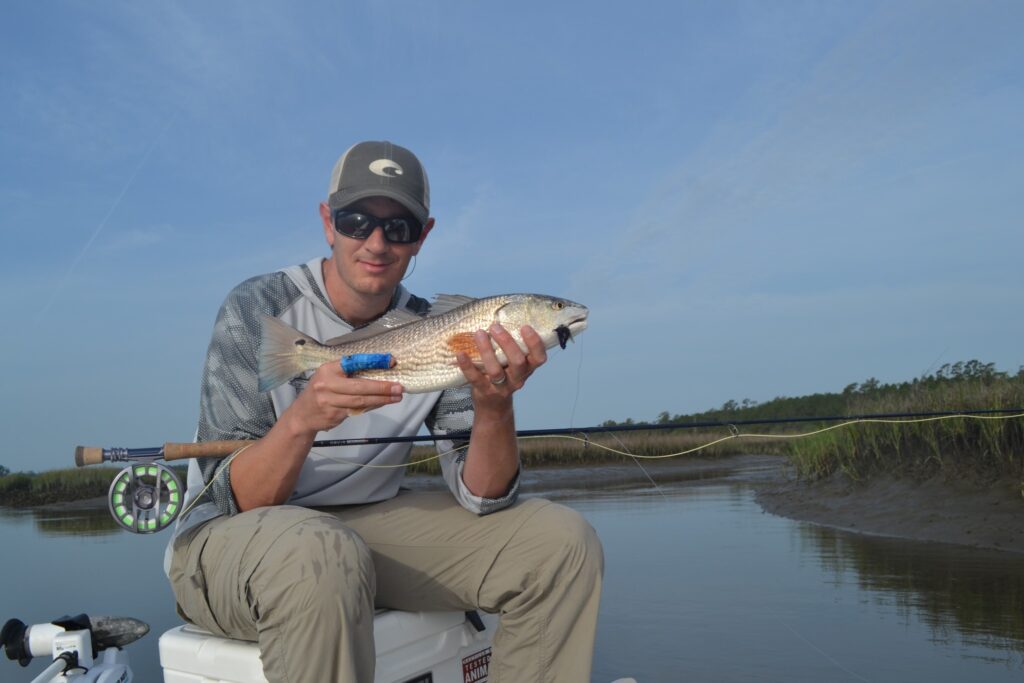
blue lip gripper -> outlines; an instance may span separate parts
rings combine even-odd
[[[391,354],[355,354],[343,356],[340,362],[341,369],[349,376],[358,371],[373,369],[387,369],[391,367],[392,358]]]

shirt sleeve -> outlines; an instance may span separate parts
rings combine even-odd
[[[245,297],[244,283],[230,294],[219,311],[208,350],[202,380],[197,441],[259,439],[269,431],[274,421],[274,412],[269,393],[258,392],[258,362],[259,316],[256,306]],[[230,467],[222,466],[225,458],[201,458],[199,465],[205,483],[210,485],[204,496],[213,502],[222,514],[232,515],[240,512],[231,487]]]
[[[467,449],[469,444],[467,438],[438,440],[436,444],[439,453],[443,477],[456,500],[466,509],[478,515],[485,515],[508,507],[514,503],[518,497],[520,476],[520,469],[518,468],[506,494],[499,498],[487,498],[473,495],[466,486],[462,477]],[[474,414],[470,388],[465,386],[444,391],[426,421],[429,431],[437,437],[455,433],[468,434],[472,427]]]

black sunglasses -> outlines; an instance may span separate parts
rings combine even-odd
[[[361,240],[367,239],[378,226],[382,227],[384,237],[388,242],[405,244],[419,241],[423,227],[415,218],[399,217],[382,219],[371,215],[339,209],[333,212],[333,224],[336,231],[341,234],[348,237]]]

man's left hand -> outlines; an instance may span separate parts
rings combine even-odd
[[[488,331],[478,330],[474,335],[474,340],[479,351],[481,368],[474,364],[465,352],[457,354],[457,363],[471,385],[475,409],[507,410],[511,402],[512,394],[523,386],[531,374],[548,359],[543,341],[531,326],[520,327],[520,334],[529,351],[525,354],[508,331],[498,323],[493,323]],[[491,339],[501,348],[509,363],[505,368],[498,361]]]

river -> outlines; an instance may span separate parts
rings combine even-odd
[[[1024,555],[852,534],[764,513],[755,500],[752,484],[725,471],[706,469],[699,477],[659,478],[659,488],[564,487],[546,494],[574,507],[590,520],[605,545],[606,572],[593,681],[608,681],[631,674],[639,681],[1019,681],[1024,673]],[[79,612],[138,617],[151,625],[152,633],[129,648],[137,682],[161,681],[156,645],[159,633],[179,623],[160,563],[168,532],[140,537],[116,530],[106,510],[0,510],[0,541],[5,549],[0,619],[18,617],[29,624]],[[37,661],[25,671],[5,659],[0,664],[0,680],[20,683],[44,667]]]

